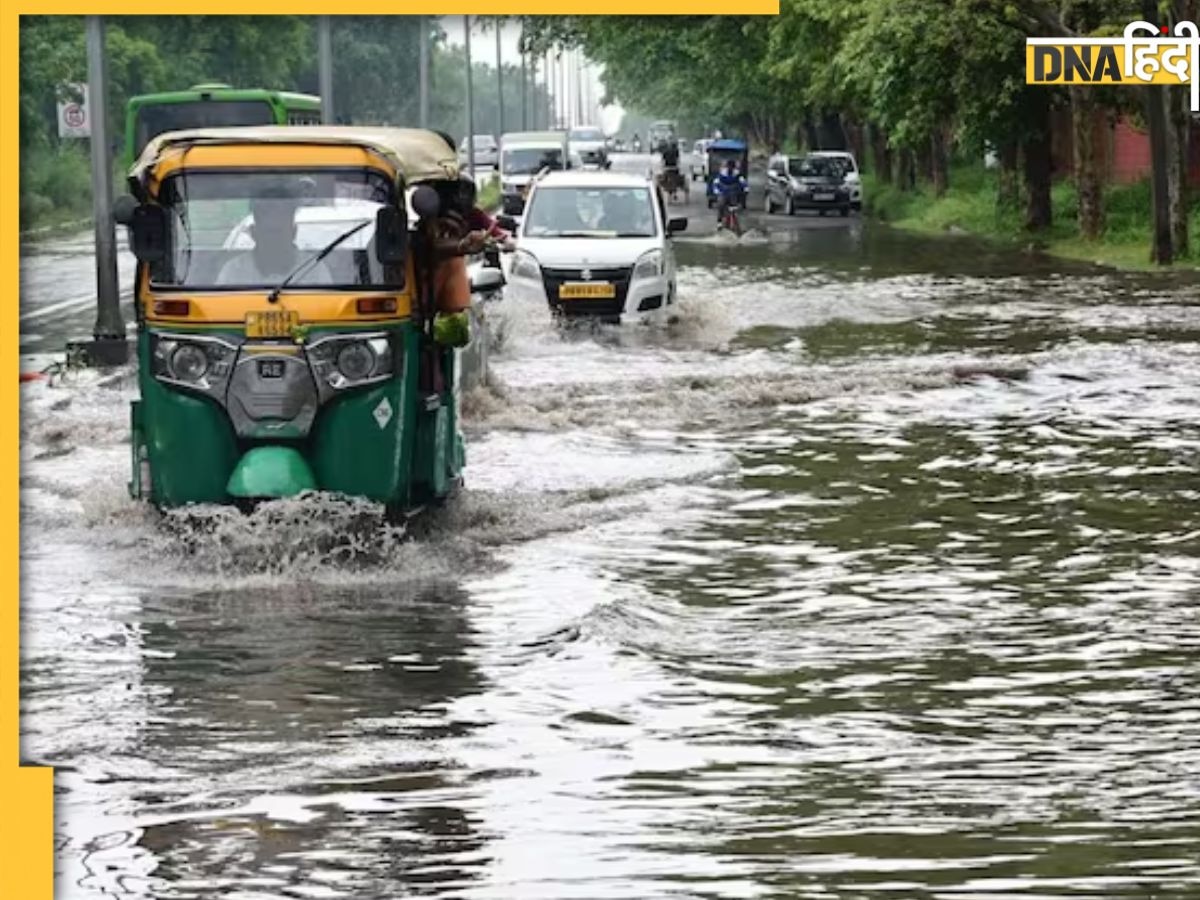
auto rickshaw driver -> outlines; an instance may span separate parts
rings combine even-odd
[[[252,225],[247,229],[254,242],[253,248],[238,255],[226,262],[217,275],[216,283],[223,286],[234,285],[259,286],[278,283],[287,278],[305,263],[307,257],[294,245],[297,230],[296,217],[301,202],[298,193],[280,185],[266,190],[251,201]],[[302,285],[331,285],[335,282],[332,273],[321,260],[314,260],[295,280]]]

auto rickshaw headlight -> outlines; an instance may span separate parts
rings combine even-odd
[[[194,344],[185,343],[180,345],[170,357],[170,369],[175,378],[181,381],[192,383],[199,383],[207,373],[209,366],[209,361],[204,350]]]
[[[395,372],[395,366],[392,345],[386,334],[361,335],[347,336],[339,335],[322,338],[309,344],[306,351],[315,376],[323,392],[329,389],[342,390],[377,382],[389,377]]]
[[[366,342],[355,341],[346,344],[339,350],[336,360],[336,366],[343,377],[349,381],[360,381],[371,376],[375,363],[375,354]]]
[[[231,370],[233,359],[237,351],[236,346],[216,337],[151,333],[151,355],[152,373],[158,380],[201,391],[218,393],[222,390]]]

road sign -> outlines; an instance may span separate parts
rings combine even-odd
[[[72,84],[64,87],[57,103],[58,134],[60,138],[82,138],[89,137],[91,132],[89,110],[87,100],[87,84]]]

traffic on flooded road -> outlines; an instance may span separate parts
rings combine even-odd
[[[559,330],[544,303],[501,303],[504,339],[492,358],[493,384],[463,397],[468,452],[462,496],[411,535],[388,526],[374,508],[318,496],[273,501],[249,515],[212,506],[164,516],[128,499],[128,409],[136,373],[80,371],[22,387],[23,756],[57,766],[60,882],[69,898],[170,896],[485,897],[818,896],[959,895],[1019,890],[1029,896],[1183,895],[1200,888],[1193,844],[1196,758],[1188,734],[1200,708],[1195,682],[1195,492],[1188,477],[1200,447],[1192,387],[1200,372],[1194,278],[1125,274],[991,249],[968,239],[913,237],[857,218],[750,214],[758,241],[714,235],[715,217],[694,194],[685,233],[673,237],[679,290],[673,317],[658,325]],[[22,258],[23,351],[46,354],[89,322],[75,291],[92,266],[83,237],[30,244]],[[615,153],[613,172],[648,172],[652,158]]]
[[[1091,900],[1200,897],[1200,800],[1200,414],[1200,284],[1195,125],[1178,66],[1132,92],[1058,84],[1048,66],[1096,81],[1200,44],[1179,3],[1158,23],[1118,21],[1113,8],[861,1],[849,9],[799,0],[770,15],[710,16],[23,16],[20,23],[19,554],[19,763],[53,770],[53,812],[0,844],[3,900],[45,838],[59,900],[669,900]],[[1099,40],[1104,64],[1091,73],[1071,54]]]

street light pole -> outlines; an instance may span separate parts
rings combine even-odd
[[[502,17],[496,17],[496,55],[497,77],[498,117],[499,132],[503,134],[505,130],[504,113],[503,72],[502,43]]]
[[[332,60],[331,32],[330,17],[322,14],[318,19],[318,59],[319,89],[321,96],[322,123],[327,125],[334,124],[336,120],[334,106]]]
[[[468,171],[473,180],[475,176],[474,114],[473,103],[473,83],[470,39],[471,35],[471,20],[469,15],[464,15],[464,44],[466,63],[467,146]]]
[[[521,124],[522,130],[528,130],[528,109],[529,89],[526,53],[523,43],[523,33],[520,54],[520,82],[521,104]]]
[[[427,16],[419,16],[419,124],[421,128],[428,128],[429,100],[429,22]]]
[[[97,312],[93,333],[94,341],[89,350],[91,361],[100,365],[115,365],[124,363],[128,357],[125,325],[120,311],[115,228],[112,212],[112,172],[108,134],[104,23],[100,16],[90,15],[86,17],[88,92],[88,107],[90,119],[90,147],[95,245]]]

